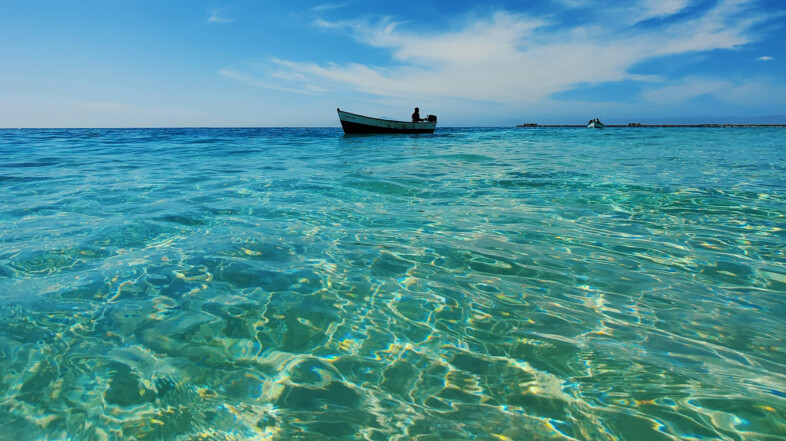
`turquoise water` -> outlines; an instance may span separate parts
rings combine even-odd
[[[439,129],[435,135],[345,137],[335,129],[0,130],[0,439],[17,440],[465,440],[657,440],[680,439],[765,440],[786,437],[786,130],[765,128],[731,129]]]

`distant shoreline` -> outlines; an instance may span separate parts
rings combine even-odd
[[[222,130],[271,129],[341,129],[341,126],[148,126],[132,127],[0,127],[0,131],[35,130],[161,130],[209,130],[213,129]],[[628,124],[624,125],[604,124],[604,127],[613,128],[779,128],[786,127],[786,124]],[[569,125],[565,124],[548,124],[527,123],[514,126],[518,128],[587,128],[586,124]],[[510,126],[444,126],[437,129],[488,129],[495,128],[500,129],[512,127]]]
[[[786,127],[786,124],[647,124],[631,123],[624,125],[620,125],[604,124],[604,127],[625,128],[710,128],[729,128],[768,127]],[[533,123],[517,125],[515,127],[526,128],[580,128],[587,127],[587,124],[579,125],[544,125]]]

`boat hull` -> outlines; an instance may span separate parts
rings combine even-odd
[[[421,122],[417,123],[401,121],[388,120],[369,117],[342,111],[338,109],[338,113],[341,124],[345,134],[423,134],[434,133],[437,122]]]
[[[588,128],[596,128],[600,129],[604,128],[604,125],[602,123],[592,122],[587,125]]]

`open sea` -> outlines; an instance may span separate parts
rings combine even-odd
[[[344,136],[339,128],[321,129],[138,129],[0,130],[0,440],[430,440],[786,440],[786,128],[438,129],[434,135]]]

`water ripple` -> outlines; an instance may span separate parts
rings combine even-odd
[[[774,129],[706,130],[587,130],[442,129],[434,136],[344,137],[335,129],[0,130],[0,365],[0,422],[8,439],[306,439],[310,440],[387,439],[778,439],[786,422],[786,323],[786,226],[783,133]]]

